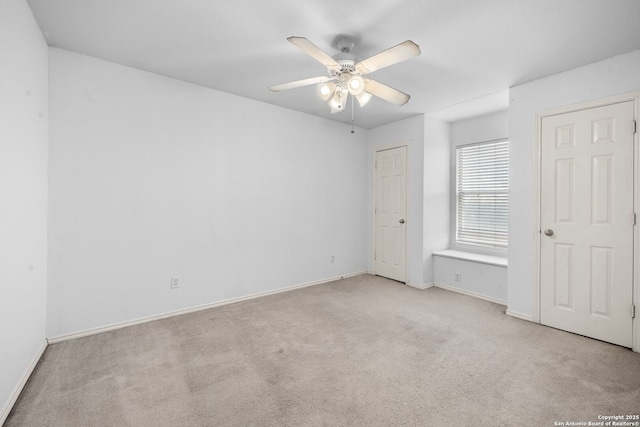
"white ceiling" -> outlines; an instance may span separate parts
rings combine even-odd
[[[269,91],[267,86],[326,74],[323,66],[286,41],[287,36],[304,36],[331,55],[337,53],[336,42],[339,35],[350,35],[356,42],[353,53],[360,60],[410,38],[421,46],[422,56],[372,73],[371,78],[413,95],[408,104],[398,107],[375,98],[361,110],[356,104],[355,125],[370,128],[422,113],[430,113],[449,121],[507,108],[509,87],[640,48],[640,0],[217,0],[27,0],[49,44],[58,47],[268,103],[348,123],[352,120],[349,106],[342,113],[331,115],[325,102],[319,99],[313,86],[275,93]]]

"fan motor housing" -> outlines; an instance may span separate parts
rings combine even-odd
[[[337,62],[339,63],[341,67],[341,71],[343,72],[347,71],[352,73],[356,71],[355,65],[355,61],[351,60],[338,60]]]
[[[346,72],[349,73],[355,73],[356,71],[355,63],[356,63],[354,55],[352,55],[346,52],[342,52],[332,57],[339,64],[341,68],[339,72],[336,72],[336,75]]]
[[[347,53],[349,53],[353,48],[355,44],[354,41],[349,38],[343,37],[338,40],[337,45],[338,49],[342,52]]]

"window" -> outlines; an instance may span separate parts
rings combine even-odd
[[[506,250],[508,237],[508,177],[509,141],[501,140],[461,146],[456,149],[456,232],[455,239],[458,246],[473,247],[477,249],[499,249]]]

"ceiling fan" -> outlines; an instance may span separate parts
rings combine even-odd
[[[327,68],[328,76],[320,76],[272,86],[268,89],[275,92],[311,85],[317,84],[320,96],[323,100],[328,101],[332,113],[337,113],[343,111],[349,94],[355,97],[362,107],[374,96],[399,106],[407,103],[411,99],[409,95],[372,79],[363,76],[380,69],[420,55],[420,47],[411,40],[406,41],[359,62],[355,58],[350,52],[354,45],[352,40],[345,38],[338,40],[339,54],[331,56],[320,49],[304,37],[297,37],[293,36],[286,39]]]

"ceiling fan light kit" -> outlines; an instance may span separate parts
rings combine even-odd
[[[295,81],[269,87],[273,92],[317,84],[319,96],[328,103],[332,113],[338,113],[343,111],[349,96],[355,97],[362,108],[374,95],[397,106],[405,105],[411,97],[409,95],[371,79],[362,76],[385,67],[395,64],[420,55],[420,47],[412,41],[408,40],[362,61],[358,62],[350,52],[354,45],[352,40],[344,38],[338,41],[338,47],[341,52],[332,57],[320,49],[304,37],[292,37],[286,39],[327,68],[329,76],[324,76]]]

